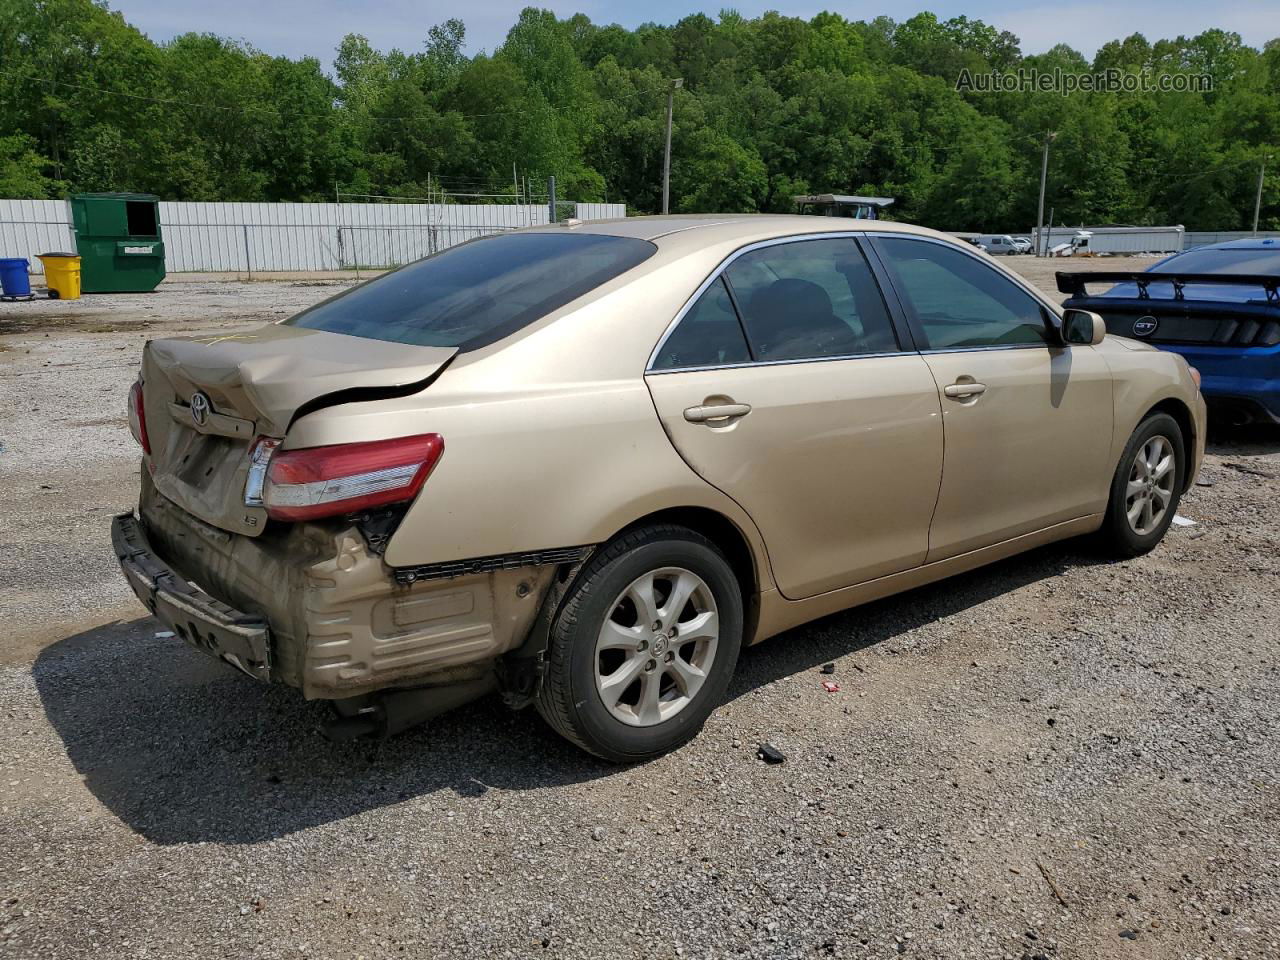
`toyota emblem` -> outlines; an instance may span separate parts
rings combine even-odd
[[[1148,337],[1156,331],[1159,322],[1154,316],[1148,315],[1144,315],[1134,322],[1133,329],[1134,335],[1140,337]]]
[[[195,425],[200,427],[204,426],[207,421],[212,408],[211,403],[207,395],[202,392],[197,392],[192,395],[190,402],[190,410],[192,419]]]

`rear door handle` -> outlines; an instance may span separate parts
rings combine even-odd
[[[944,396],[955,399],[965,399],[981,395],[986,392],[986,385],[978,382],[957,382],[943,388]]]
[[[745,416],[750,413],[752,408],[749,404],[741,403],[718,403],[697,405],[684,409],[683,414],[686,421],[693,423],[704,423],[719,424]]]

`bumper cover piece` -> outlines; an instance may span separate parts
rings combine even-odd
[[[579,562],[593,549],[587,546],[548,549],[524,553],[507,554],[487,557],[394,568],[396,581],[402,585],[408,585],[422,580],[450,579],[461,576],[548,565],[556,565]]]
[[[256,679],[268,681],[271,675],[270,638],[267,623],[263,618],[242,613],[219,601],[182,578],[154,552],[138,519],[131,512],[115,516],[112,525],[112,544],[121,568],[133,591],[148,609],[185,641],[200,651],[229,663]]]

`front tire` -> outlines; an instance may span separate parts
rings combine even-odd
[[[1169,414],[1155,413],[1146,418],[1131,436],[1115,472],[1101,539],[1108,551],[1120,557],[1135,557],[1149,552],[1163,539],[1174,517],[1182,492],[1187,467],[1184,438],[1178,423]]]
[[[627,763],[653,759],[692,740],[724,696],[742,644],[743,602],[741,587],[730,565],[713,543],[693,530],[671,524],[636,529],[604,547],[591,561],[570,590],[550,632],[546,668],[536,707],[552,728],[583,749],[611,762]]]

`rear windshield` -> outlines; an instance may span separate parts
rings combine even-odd
[[[657,250],[651,242],[632,238],[570,233],[509,233],[468,242],[415,262],[333,297],[283,322],[291,325],[368,338],[417,345],[473,349],[499,340],[643,262]]]

